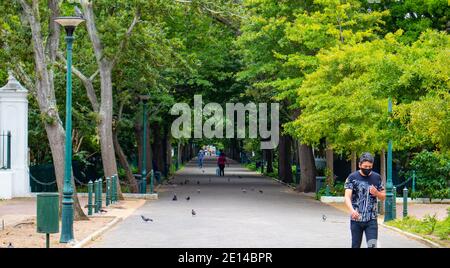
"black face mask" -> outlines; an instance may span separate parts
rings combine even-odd
[[[369,175],[372,170],[371,168],[369,169],[367,169],[361,168],[362,173],[366,176],[370,176]]]

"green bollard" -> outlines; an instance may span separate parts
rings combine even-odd
[[[98,213],[98,180],[95,180],[94,185],[95,198],[94,201],[95,205],[94,203],[94,212],[97,213]]]
[[[150,176],[150,193],[153,194],[154,190],[154,178],[155,174],[152,168]],[[146,193],[146,192],[147,191],[143,192]]]
[[[88,215],[92,215],[92,205],[93,189],[93,182],[90,180],[88,183]]]
[[[328,184],[326,186],[326,190],[325,194],[326,196],[330,196],[330,188]]]
[[[99,182],[99,210],[101,210],[102,206],[102,197],[103,189],[102,180],[100,177]]]
[[[413,170],[412,179],[412,193],[415,193],[416,176],[415,170]]]
[[[114,182],[114,176],[113,174],[110,178],[110,204],[113,204],[114,202],[114,185],[115,187]]]
[[[117,179],[116,175],[112,175],[112,199],[113,203],[116,203],[117,199],[117,194],[116,196],[117,190]]]
[[[393,186],[393,202],[392,211],[393,211],[392,215],[394,220],[396,219],[396,201],[397,195],[396,188],[397,187]]]
[[[408,216],[407,205],[408,190],[406,186],[405,187],[403,190],[403,217],[407,217]]]
[[[111,181],[110,177],[106,177],[106,202],[105,200],[106,206],[109,206],[110,204],[111,199],[110,192],[111,185]]]

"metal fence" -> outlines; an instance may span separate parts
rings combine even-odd
[[[0,169],[11,169],[11,132],[9,131],[7,132],[1,132],[0,137]]]

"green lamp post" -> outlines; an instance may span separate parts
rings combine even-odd
[[[85,20],[80,17],[73,17],[59,17],[55,19],[55,22],[64,27],[66,35],[65,39],[67,44],[67,63],[66,86],[66,102],[65,139],[65,158],[64,181],[63,189],[62,212],[62,223],[60,243],[67,243],[74,240],[73,229],[73,190],[71,178],[72,150],[72,112],[71,108],[72,104],[72,46],[74,38],[73,34],[76,27]]]
[[[142,186],[141,193],[145,194],[146,192],[146,177],[147,175],[146,164],[147,158],[146,160],[147,152],[146,154],[147,148],[147,104],[150,97],[149,95],[140,95],[139,97],[142,102],[143,108],[143,138],[142,165],[142,169],[141,173],[142,177]],[[153,192],[153,182],[151,178],[150,185],[150,190],[152,194]]]
[[[386,222],[394,219],[394,215],[393,214],[395,202],[394,201],[393,187],[392,176],[392,140],[390,137],[388,144],[387,166],[387,174],[386,189],[385,210],[385,214],[384,221]],[[391,97],[389,97],[388,102],[388,112],[390,116],[392,113],[392,101]]]

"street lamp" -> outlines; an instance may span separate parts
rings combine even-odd
[[[80,17],[58,17],[54,21],[65,28],[66,34],[65,40],[67,44],[67,63],[66,86],[66,119],[65,126],[66,124],[65,135],[65,161],[64,182],[63,189],[62,212],[62,223],[60,243],[66,243],[74,240],[73,229],[73,190],[71,178],[72,154],[72,139],[71,135],[72,131],[72,113],[71,109],[72,103],[72,77],[71,79],[72,71],[72,46],[74,38],[73,35],[75,28],[85,20]]]
[[[147,141],[147,104],[150,97],[149,95],[139,95],[140,100],[142,101],[143,107],[143,141],[142,162],[142,172],[141,170],[142,178],[142,186],[141,193],[145,194],[146,192],[146,178],[147,174],[146,165],[146,158],[147,152],[146,154],[147,147],[146,149]],[[153,193],[153,176],[151,176],[150,183],[150,192]]]
[[[393,191],[392,172],[392,138],[389,138],[388,146],[387,165],[387,172],[386,191],[385,210],[385,214],[384,221],[386,222],[395,219],[395,216],[393,212],[394,210],[395,203]],[[392,99],[390,96],[388,99],[388,112],[390,116],[392,113]]]

